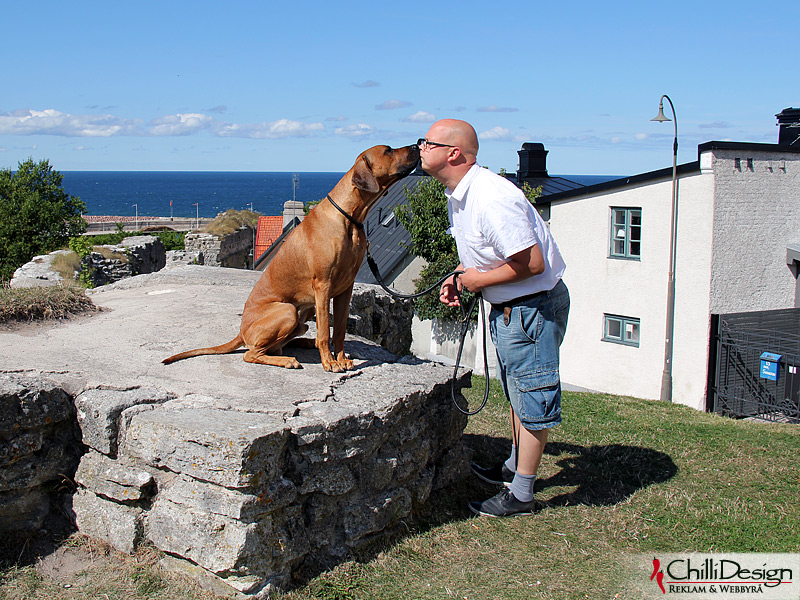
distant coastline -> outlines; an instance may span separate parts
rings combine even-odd
[[[113,222],[150,218],[211,218],[228,209],[253,210],[265,215],[281,215],[285,201],[295,199],[305,203],[322,199],[340,180],[344,173],[310,172],[150,172],[116,171],[63,171],[63,187],[70,195],[79,197],[87,205],[86,216],[113,219]],[[598,176],[558,175],[584,185],[589,185],[617,178],[613,176]]]

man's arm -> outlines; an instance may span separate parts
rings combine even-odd
[[[477,292],[494,285],[512,283],[543,273],[545,269],[545,262],[538,243],[511,256],[507,262],[492,270],[481,272],[473,268],[466,269],[463,275],[458,276],[458,281],[463,287],[472,292]]]

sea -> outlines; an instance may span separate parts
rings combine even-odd
[[[229,209],[255,211],[264,215],[281,215],[286,200],[296,200],[304,203],[323,199],[341,178],[344,173],[324,172],[228,172],[114,171],[62,171],[63,179],[62,187],[70,196],[78,196],[87,206],[86,214],[94,216],[106,215],[115,216],[212,218]],[[613,178],[606,176],[561,176],[586,185],[602,182]]]
[[[256,211],[264,215],[281,215],[286,200],[296,200],[306,203],[324,198],[341,178],[343,173],[321,172],[206,172],[62,171],[63,178],[62,187],[70,196],[78,196],[86,205],[88,215],[140,216],[161,217],[212,218],[228,209]]]

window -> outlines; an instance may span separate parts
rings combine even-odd
[[[639,347],[640,333],[640,321],[638,318],[610,315],[604,315],[604,330],[603,341],[605,341],[632,346]]]
[[[641,208],[611,208],[611,242],[610,257],[640,260],[641,252]]]

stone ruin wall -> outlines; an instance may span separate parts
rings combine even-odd
[[[451,403],[445,366],[406,359],[380,368],[393,395],[376,400],[374,393],[360,397],[357,388],[330,401],[299,403],[297,415],[284,420],[269,414],[204,408],[159,389],[88,389],[73,397],[46,378],[7,373],[0,375],[0,437],[5,451],[0,455],[0,528],[6,535],[39,530],[53,511],[71,515],[80,532],[106,541],[122,552],[131,552],[146,539],[168,554],[200,566],[242,593],[262,593],[290,587],[293,581],[326,570],[377,539],[395,532],[428,500],[432,492],[465,475],[468,460],[460,439],[467,419]],[[74,492],[65,484],[72,480],[78,489]]]
[[[256,594],[291,586],[292,582],[331,567],[355,552],[396,531],[428,500],[432,492],[465,475],[469,464],[461,439],[467,418],[453,407],[450,397],[451,368],[407,357],[343,377],[324,399],[295,402],[295,414],[286,419],[265,413],[210,409],[203,398],[178,398],[164,389],[64,389],[47,376],[0,372],[0,529],[8,539],[50,527],[55,515],[69,515],[79,531],[129,553],[147,539],[166,554],[196,564],[241,592]],[[411,302],[394,301],[377,286],[356,284],[349,327],[390,347],[410,341]],[[467,374],[456,385],[467,385]]]
[[[244,227],[233,233],[222,237],[206,233],[191,233],[184,236],[185,251],[193,253],[197,253],[199,257],[198,263],[208,266],[218,266],[234,268],[250,268],[252,264],[252,252],[254,244],[254,232],[252,228]]]

